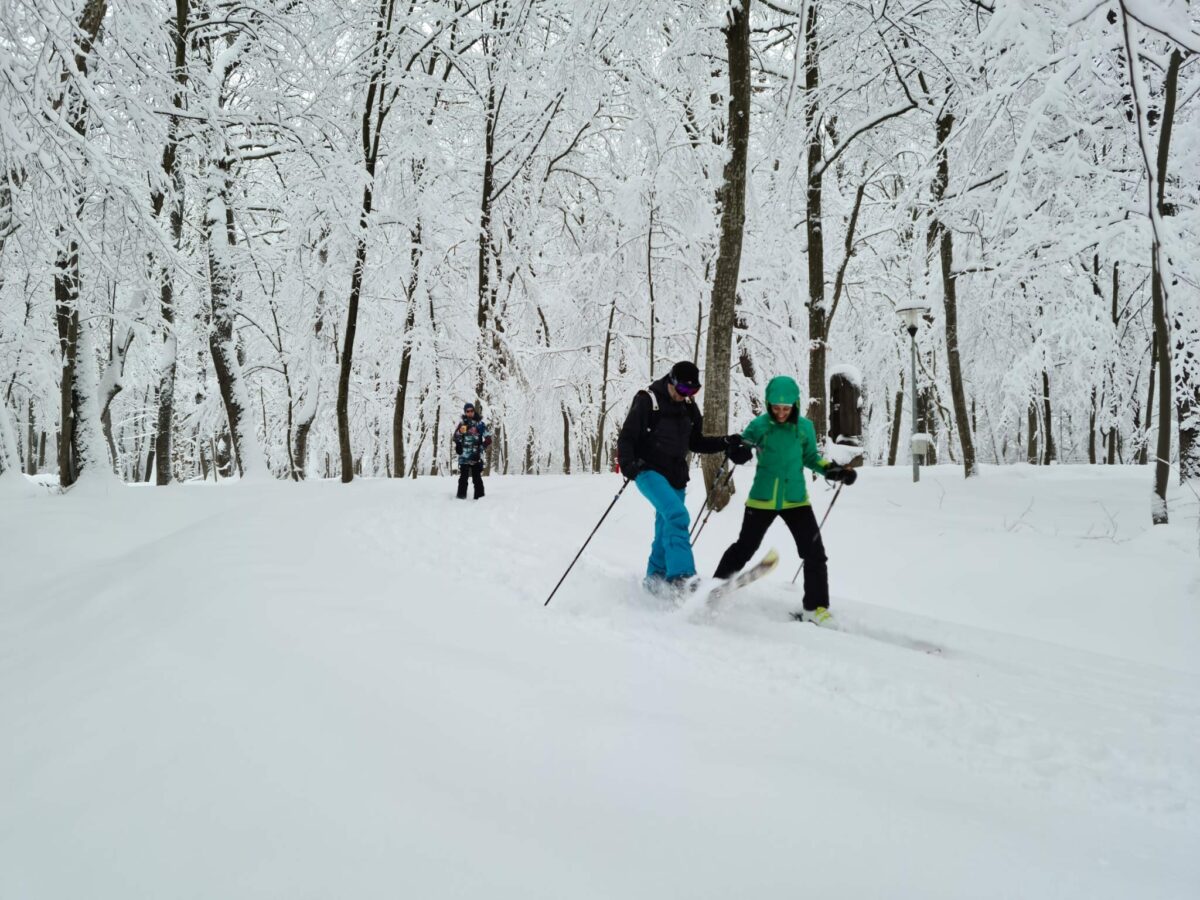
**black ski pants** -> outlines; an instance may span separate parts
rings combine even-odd
[[[457,490],[457,498],[466,500],[467,494],[468,477],[473,481],[474,491],[474,499],[482,498],[485,492],[482,477],[482,462],[460,464],[459,471],[459,478]]]
[[[804,592],[804,608],[811,611],[829,605],[827,561],[816,518],[811,505],[777,510],[746,507],[739,537],[725,552],[713,576],[723,579],[731,577],[745,566],[760,546],[769,527],[777,517],[782,518],[794,538],[797,550],[803,562]]]

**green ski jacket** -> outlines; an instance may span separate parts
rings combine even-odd
[[[769,411],[755,418],[742,433],[743,440],[757,448],[757,469],[746,506],[763,509],[781,509],[810,505],[804,472],[805,467],[822,474],[829,463],[819,453],[814,427],[811,421],[799,415],[800,389],[795,380],[787,376],[775,376],[768,384],[766,390],[766,404],[791,404],[794,410],[788,421],[781,423],[774,420]]]

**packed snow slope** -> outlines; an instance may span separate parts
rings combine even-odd
[[[849,630],[837,633],[788,620],[801,597],[788,583],[798,560],[780,523],[767,538],[782,551],[783,565],[712,615],[647,597],[638,586],[652,527],[649,505],[628,489],[549,608],[544,599],[620,485],[619,476],[490,477],[484,501],[454,501],[451,478],[351,483],[180,485],[162,489],[86,483],[62,497],[10,476],[0,487],[0,897],[6,900],[132,900],[136,898],[920,898],[1190,898],[1200,896],[1200,593],[1195,497],[1172,495],[1173,524],[1150,527],[1150,471],[1132,468],[989,468],[969,482],[951,467],[927,469],[917,486],[906,469],[867,469],[841,496],[825,528],[835,610]],[[739,530],[738,502],[711,519],[696,548],[705,573]],[[814,485],[818,514],[833,493]]]

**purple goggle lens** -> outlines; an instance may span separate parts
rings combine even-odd
[[[700,385],[693,385],[683,382],[676,381],[674,384],[676,390],[681,396],[688,397],[695,395],[700,389]]]

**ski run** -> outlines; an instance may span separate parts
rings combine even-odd
[[[926,468],[917,487],[906,469],[865,468],[824,528],[836,631],[797,622],[796,554],[781,523],[766,538],[782,557],[771,575],[729,595],[707,616],[641,590],[653,514],[642,496],[626,491],[548,608],[542,603],[621,483],[618,476],[490,477],[485,499],[456,501],[453,478],[133,487],[88,477],[64,497],[11,472],[0,487],[0,899],[21,900],[240,898],[1043,898],[1191,900],[1200,895],[1200,575],[1194,551],[1197,506],[1173,486],[1171,526],[1150,527],[1146,468],[1008,466],[965,481],[956,467]],[[737,533],[745,493],[710,520],[695,549],[704,576]],[[819,481],[811,486],[818,515],[833,494]],[[695,476],[687,500],[694,515],[704,496]]]

